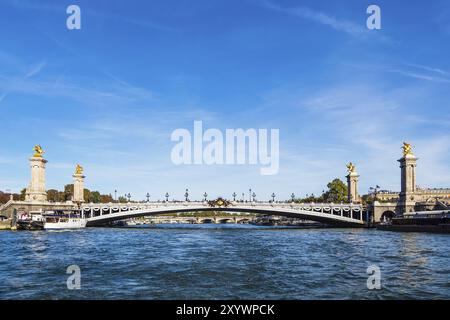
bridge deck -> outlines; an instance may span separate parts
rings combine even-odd
[[[174,213],[189,212],[214,211],[252,213],[284,216],[294,218],[316,221],[341,226],[360,227],[365,225],[363,218],[363,209],[361,205],[349,204],[308,204],[286,203],[261,203],[257,202],[247,203],[234,202],[225,207],[212,207],[206,202],[154,202],[150,203],[104,204],[85,204],[82,208],[83,215],[87,218],[89,226],[96,225],[100,225],[110,221],[121,220],[136,217],[157,215]]]

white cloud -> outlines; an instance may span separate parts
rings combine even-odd
[[[262,1],[263,5],[267,8],[280,12],[291,15],[320,24],[330,27],[335,30],[346,33],[356,38],[363,39],[378,33],[370,32],[364,23],[356,23],[352,21],[341,18],[338,18],[324,12],[317,11],[307,7],[303,6],[284,8],[269,1]],[[377,34],[379,38],[387,41],[390,39],[386,36]]]

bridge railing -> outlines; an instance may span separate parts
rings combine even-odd
[[[274,214],[276,214],[276,210],[286,209],[308,211],[312,213],[318,213],[334,215],[362,221],[363,219],[363,209],[362,205],[356,204],[315,203],[303,203],[281,202],[233,202],[228,206],[216,207],[218,206],[210,206],[208,202],[204,201],[172,201],[170,202],[124,203],[94,204],[92,203],[82,205],[82,211],[83,217],[88,216],[88,217],[101,216],[109,214],[141,210],[148,210],[162,208],[172,208],[175,210],[202,208],[210,208],[212,211],[217,210],[226,211],[227,208],[244,209],[258,209],[270,211],[270,209],[275,209]]]

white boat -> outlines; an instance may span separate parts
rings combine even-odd
[[[130,220],[126,221],[126,226],[136,226],[137,224],[135,220]]]
[[[86,220],[84,219],[79,218],[63,217],[47,217],[47,218],[44,224],[44,229],[47,230],[55,230],[74,229],[78,229],[85,228],[86,226]]]

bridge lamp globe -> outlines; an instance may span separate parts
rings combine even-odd
[[[206,192],[202,195],[204,196],[204,201],[207,201],[208,194]]]
[[[256,197],[255,191],[254,193],[253,191],[252,198],[253,196],[253,201],[255,201]]]
[[[271,198],[272,196],[272,202],[275,202],[275,197],[276,197],[275,193],[272,193]]]
[[[148,193],[146,194],[147,202],[149,202],[150,194]]]
[[[292,202],[294,202],[295,198],[295,194],[293,192],[291,195]]]
[[[167,191],[165,195],[166,201],[167,203],[168,201],[169,195]]]
[[[233,195],[233,200],[235,203],[236,199],[236,195],[237,196],[236,192],[233,192],[232,197]]]
[[[187,188],[186,191],[184,195],[185,197],[186,203],[188,201],[189,193]]]

